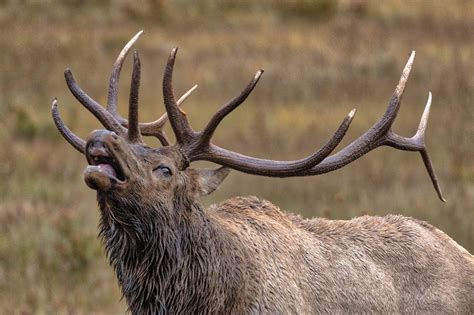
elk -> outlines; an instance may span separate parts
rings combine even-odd
[[[411,53],[387,109],[382,118],[361,136],[336,153],[332,154],[346,133],[355,113],[354,109],[344,119],[334,134],[322,148],[305,158],[293,161],[278,161],[255,158],[227,150],[212,143],[211,139],[219,123],[245,100],[257,84],[263,71],[258,71],[244,90],[215,113],[202,131],[194,131],[180,105],[193,89],[177,101],[173,93],[172,78],[177,49],[171,51],[163,76],[163,94],[166,114],[153,122],[138,123],[138,97],[141,67],[138,52],[134,52],[129,104],[128,121],[117,113],[117,95],[120,72],[127,54],[142,33],[138,32],[125,46],[116,60],[110,77],[107,104],[105,108],[90,97],[78,86],[70,70],[65,71],[66,82],[74,97],[101,122],[106,129],[95,130],[84,141],[65,126],[59,115],[57,100],[53,100],[52,117],[60,133],[77,150],[86,156],[88,165],[83,173],[86,184],[96,191],[100,212],[100,236],[130,311],[134,314],[301,314],[362,312],[391,313],[474,313],[474,257],[443,232],[423,221],[398,215],[364,216],[348,220],[307,219],[281,211],[277,206],[255,197],[236,197],[205,209],[199,202],[200,196],[210,194],[220,185],[231,169],[255,175],[278,177],[307,176],[318,175],[339,169],[378,147],[383,146],[420,153],[439,198],[444,200],[424,142],[424,136],[431,103],[430,93],[418,130],[411,139],[394,134],[391,128],[400,106],[401,99],[416,53]],[[214,162],[221,167],[213,169],[192,169],[190,163],[199,160]],[[161,147],[151,148],[142,141],[142,136],[154,136],[161,142]],[[169,120],[176,139],[175,144],[171,144],[162,127]]]

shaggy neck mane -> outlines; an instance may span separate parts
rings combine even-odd
[[[220,250],[227,247],[221,245],[223,238],[216,237],[216,230],[207,218],[201,206],[195,202],[186,202],[177,198],[172,210],[159,202],[152,205],[143,206],[124,199],[114,200],[103,198],[99,195],[98,199],[101,211],[100,236],[104,244],[109,261],[114,268],[121,288],[130,310],[133,314],[182,313],[210,305],[211,300],[218,298],[217,292],[213,292],[213,283],[221,272],[232,273],[228,270],[222,270],[233,264],[222,264],[222,257],[227,257]],[[193,286],[200,284],[199,288]],[[221,263],[217,264],[218,259]]]

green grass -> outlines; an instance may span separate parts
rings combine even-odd
[[[437,198],[418,154],[397,151],[391,148],[380,149],[334,173],[308,178],[270,179],[233,172],[218,191],[202,202],[209,204],[240,195],[254,195],[268,199],[285,210],[300,213],[307,217],[349,218],[363,214],[399,213],[425,220],[440,228],[470,251],[474,253],[474,111],[472,96],[474,92],[473,9],[473,2],[468,0],[444,1],[339,1],[328,8],[327,1],[175,1],[144,1],[139,5],[132,1],[27,1],[26,4],[0,0],[0,145],[0,299],[0,309],[6,313],[63,314],[116,313],[125,311],[114,276],[96,237],[98,220],[94,193],[81,180],[86,161],[58,135],[49,115],[52,97],[58,97],[62,115],[71,128],[83,137],[99,125],[68,92],[62,73],[69,66],[80,85],[99,102],[105,103],[108,77],[117,54],[128,39],[140,29],[146,30],[137,46],[142,57],[141,120],[152,121],[164,111],[160,87],[164,64],[171,47],[180,46],[175,73],[175,90],[180,94],[196,83],[200,86],[185,105],[192,124],[199,130],[219,106],[238,93],[259,68],[266,69],[261,82],[245,104],[223,122],[214,138],[216,143],[246,154],[275,159],[300,158],[323,144],[350,109],[359,109],[344,144],[354,139],[372,125],[383,113],[410,51],[417,50],[417,57],[394,129],[402,135],[411,136],[415,131],[429,91],[433,93],[433,105],[427,133],[427,144],[448,203],[443,204]],[[129,61],[122,74],[120,100],[125,114],[131,65]]]

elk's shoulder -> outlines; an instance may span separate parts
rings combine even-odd
[[[221,203],[211,206],[207,209],[207,213],[211,216],[220,218],[221,220],[234,221],[244,221],[253,224],[266,224],[277,223],[285,225],[291,225],[291,220],[289,215],[281,211],[280,208],[268,201],[252,196],[246,197],[236,197],[226,200]]]

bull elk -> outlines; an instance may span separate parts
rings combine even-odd
[[[128,120],[117,114],[117,95],[120,72],[126,55],[143,32],[139,32],[125,46],[115,62],[110,79],[106,109],[79,88],[70,70],[65,71],[66,84],[77,100],[99,120],[106,129],[94,130],[85,141],[71,132],[60,118],[55,98],[52,105],[52,116],[59,131],[68,142],[86,157],[88,165],[84,173],[85,183],[96,191],[100,210],[100,236],[130,311],[134,314],[295,314],[363,312],[392,313],[474,313],[474,257],[443,232],[423,221],[398,215],[360,217],[350,220],[305,219],[282,211],[270,202],[251,197],[236,197],[205,209],[199,202],[199,197],[213,192],[232,169],[255,175],[278,177],[307,176],[323,174],[340,168],[383,145],[406,151],[416,151],[420,153],[439,198],[444,200],[423,140],[431,103],[430,94],[416,134],[409,139],[394,133],[391,128],[400,106],[401,99],[416,53],[411,53],[386,111],[382,118],[360,137],[336,153],[331,154],[344,137],[355,114],[353,109],[322,148],[305,158],[293,161],[280,161],[261,159],[230,151],[212,143],[211,139],[219,123],[248,97],[263,73],[259,70],[244,90],[215,113],[201,132],[193,130],[180,106],[192,89],[177,101],[173,93],[172,78],[177,49],[172,49],[164,72],[163,91],[166,114],[154,122],[139,123],[137,106],[141,67],[138,53],[134,51]],[[221,166],[215,169],[192,169],[189,163],[200,160],[213,162]],[[151,148],[142,141],[142,136],[156,136],[163,146]],[[162,127],[169,120],[177,142],[171,145]]]

